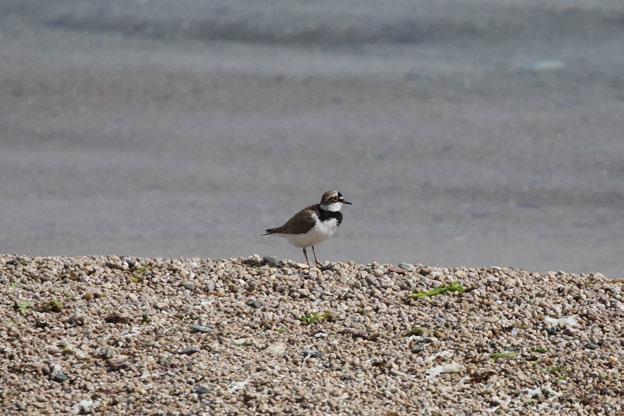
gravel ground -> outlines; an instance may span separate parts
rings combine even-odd
[[[598,274],[536,273],[506,268],[441,268],[404,264],[396,265],[337,263],[309,271],[297,263],[256,256],[224,260],[108,257],[25,257],[0,255],[0,406],[5,414],[55,414],[82,413],[113,414],[432,414],[621,414],[624,379],[622,374],[624,297],[621,283]]]

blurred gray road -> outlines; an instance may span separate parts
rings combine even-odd
[[[619,1],[399,1],[293,2],[191,1],[3,0],[0,4],[0,251],[42,255],[109,254],[226,257],[255,253],[302,259],[302,254],[283,240],[260,236],[263,229],[280,224],[301,207],[316,202],[323,190],[337,188],[355,205],[346,209],[344,224],[334,238],[317,249],[322,259],[391,262],[402,261],[441,265],[508,265],[536,270],[596,271],[621,277],[624,261],[624,4]]]

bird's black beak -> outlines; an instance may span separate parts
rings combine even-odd
[[[348,205],[352,205],[352,203],[343,199],[342,198],[341,202]]]

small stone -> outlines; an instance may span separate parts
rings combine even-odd
[[[412,329],[408,331],[408,332],[404,334],[405,337],[409,337],[413,336],[417,337],[421,337],[423,336],[425,332],[423,328],[417,327],[412,327]]]
[[[213,333],[215,330],[214,326],[208,325],[193,324],[190,326],[191,332],[196,333],[209,333],[207,334]]]
[[[411,349],[412,354],[413,353],[419,353],[424,351],[426,347],[425,344],[418,343],[414,348]]]
[[[600,345],[590,342],[584,345],[586,349],[595,350],[601,347],[598,346]]]
[[[549,324],[554,326],[567,327],[573,327],[578,325],[578,321],[576,317],[574,316],[570,316],[562,318],[557,319],[553,318],[547,316],[547,317],[544,318],[545,322]]]
[[[192,283],[186,282],[181,285],[186,289],[191,291],[194,290],[195,287]]]
[[[192,346],[189,346],[180,351],[179,354],[184,355],[191,355],[196,353],[200,351],[200,349],[196,347]]]
[[[379,279],[379,284],[382,288],[386,289],[391,287],[393,283],[391,279],[383,277],[382,277],[380,278]],[[404,273],[403,271],[402,273]]]
[[[302,353],[304,359],[309,358],[320,358],[322,357],[322,353],[317,351],[311,350],[304,350]]]
[[[549,335],[557,335],[561,330],[557,327],[549,327],[551,328],[547,328],[546,331]]]
[[[37,319],[35,323],[35,327],[43,329],[44,328],[48,328],[50,325],[48,321],[40,319]]]
[[[451,363],[440,365],[426,370],[426,373],[429,378],[434,378],[442,374],[457,373],[462,371],[464,367],[458,363],[451,362]]]
[[[254,299],[251,299],[246,302],[246,304],[251,307],[258,309],[262,307],[263,305],[261,302]]]
[[[80,315],[76,314],[73,314],[64,321],[66,323],[73,326],[83,326],[84,324],[84,317]]]
[[[387,270],[388,270],[388,272],[404,275],[406,274],[406,271],[404,269],[392,266],[389,266]]]
[[[98,356],[105,359],[109,359],[113,357],[114,357],[114,352],[111,348],[107,347],[105,348],[99,352]]]
[[[90,400],[83,400],[73,406],[72,411],[75,414],[83,415],[86,414],[91,414],[95,405],[94,401]]]
[[[91,301],[95,299],[103,297],[101,296],[103,295],[99,292],[95,291],[89,291],[83,295],[83,299],[89,301]]]
[[[365,279],[368,284],[372,286],[376,286],[378,283],[374,276],[368,275],[367,275]]]
[[[198,395],[204,395],[209,393],[210,391],[211,390],[207,387],[203,385],[198,385],[193,388],[193,393],[197,394]]]
[[[454,274],[456,278],[463,279],[467,277],[468,276],[466,272],[462,270],[456,270]]]
[[[272,257],[266,256],[262,258],[262,261],[265,266],[266,265],[273,267],[279,267],[280,263],[278,259],[276,257]]]
[[[331,263],[324,263],[318,266],[321,271],[324,271],[335,270],[335,265]]]
[[[286,344],[281,342],[280,342],[269,345],[264,351],[265,353],[272,356],[279,356],[284,355],[285,351],[286,352],[287,348]]]
[[[59,368],[57,366],[52,372],[50,376],[50,377],[53,381],[60,382],[64,382],[68,380],[69,380],[69,376]]]
[[[228,386],[228,390],[230,393],[234,393],[245,388],[249,382],[249,379],[246,379],[246,380],[238,382],[233,382]]]
[[[122,315],[116,312],[113,312],[105,317],[105,322],[110,323],[116,324],[120,323],[125,324],[129,322],[130,318],[124,315]]]
[[[418,272],[422,275],[424,276],[428,275],[432,273],[432,268],[430,267],[421,267]]]
[[[253,254],[253,255],[249,257],[246,261],[247,264],[257,265],[262,263],[264,259],[257,254]]]
[[[233,340],[233,344],[239,346],[247,345],[249,342],[247,338],[241,338]]]
[[[409,272],[414,271],[415,268],[414,265],[407,263],[400,263],[399,262],[398,267],[404,270],[409,271]]]
[[[105,266],[112,269],[124,270],[124,269],[123,265],[121,265],[108,261],[109,262],[105,262],[104,266]]]
[[[61,353],[61,349],[56,346],[51,346],[47,348],[48,353],[52,355],[60,355]]]
[[[126,368],[128,368],[128,364],[126,360],[126,356],[119,356],[113,357],[107,360],[106,362],[107,366],[110,371],[117,371]]]

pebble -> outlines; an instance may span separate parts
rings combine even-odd
[[[423,352],[426,348],[427,347],[423,344],[418,344],[413,348],[412,347],[411,352],[414,353],[418,353]]]
[[[115,356],[106,360],[106,364],[109,370],[114,371],[118,371],[122,369],[128,368],[129,365],[125,356]]]
[[[457,373],[463,370],[463,365],[454,362],[452,363],[436,366],[427,370],[426,373],[429,378],[434,378],[442,374]]]
[[[549,335],[556,335],[560,333],[561,331],[561,329],[557,327],[549,327],[551,328],[547,328],[546,331]]]
[[[179,354],[184,355],[191,355],[196,353],[200,351],[200,349],[196,347],[192,346],[189,346],[179,351]]]
[[[365,281],[371,286],[376,286],[378,283],[376,278],[370,275],[368,275],[365,277]]]
[[[125,324],[129,322],[130,318],[129,317],[116,312],[113,312],[105,317],[105,322],[110,323],[116,324],[120,323]]]
[[[418,270],[418,271],[421,275],[426,276],[432,273],[432,268],[430,267],[423,267]]]
[[[60,382],[64,382],[68,380],[69,380],[69,376],[59,368],[57,367],[56,369],[55,367],[51,373],[50,377],[53,381]]]
[[[279,356],[284,355],[287,349],[287,345],[286,344],[282,342],[278,342],[270,345],[264,350],[266,354],[273,356]]]
[[[456,278],[460,279],[464,279],[464,278],[468,277],[468,275],[465,271],[461,270],[456,270],[454,274]]]
[[[73,326],[83,326],[84,324],[84,316],[75,314],[73,314],[64,321],[64,322]]]
[[[93,412],[95,406],[95,402],[91,400],[82,400],[72,407],[72,412],[79,415],[90,414]]]
[[[200,395],[204,395],[209,393],[212,390],[207,387],[203,385],[198,385],[193,388],[193,393]]]
[[[467,414],[523,414],[539,408],[540,414],[620,414],[619,379],[613,376],[621,368],[621,311],[624,300],[621,285],[596,274],[576,275],[557,272],[538,274],[510,268],[443,267],[339,263],[322,272],[287,260],[267,267],[262,256],[222,260],[194,259],[95,257],[55,258],[0,255],[0,274],[9,284],[0,286],[0,299],[7,299],[5,326],[0,331],[0,371],[5,391],[28,391],[28,396],[5,395],[2,405],[16,413],[21,403],[28,414],[75,414],[81,401],[93,401],[92,413],[165,414],[414,414],[450,414],[458,409]],[[444,286],[456,280],[473,291],[432,296],[419,302],[405,301],[411,293]],[[333,319],[304,326],[301,317],[329,312]],[[59,313],[41,312],[36,306],[60,299],[64,304]],[[142,267],[149,271],[141,284],[128,284],[128,277]],[[17,301],[36,305],[29,313],[9,307]],[[415,328],[423,328],[423,335],[404,336]],[[494,354],[515,351],[513,360]],[[51,387],[42,389],[41,378]],[[71,373],[70,378],[56,361]]]
[[[278,267],[280,266],[280,262],[279,261],[276,257],[272,257],[266,256],[267,257],[263,257],[262,260],[265,265],[269,265],[271,267]]]
[[[311,350],[304,350],[303,352],[302,350],[302,354],[304,358],[304,359],[311,358],[320,358],[322,357],[322,353],[317,351]]]
[[[228,386],[228,390],[230,393],[234,393],[245,388],[248,384],[249,383],[249,379],[245,379],[247,380],[237,382],[233,382]]]
[[[259,301],[254,299],[250,299],[245,303],[249,306],[253,308],[259,309],[260,308],[263,306],[262,302]]]
[[[198,333],[205,333],[209,334],[214,332],[215,330],[214,326],[208,325],[193,324],[190,326],[191,332]]]

